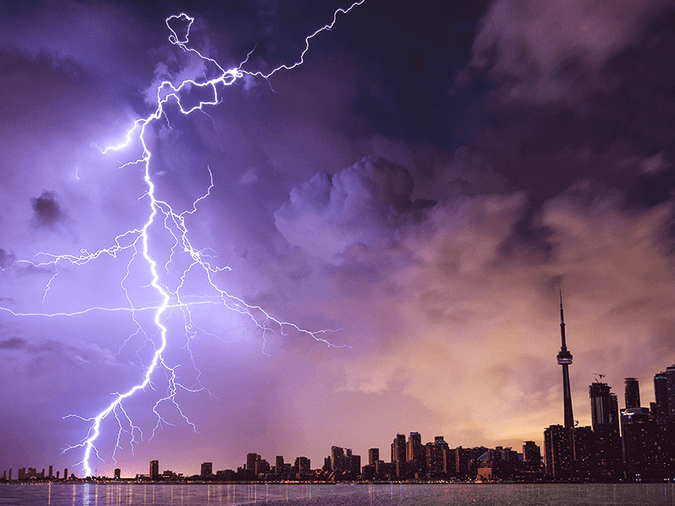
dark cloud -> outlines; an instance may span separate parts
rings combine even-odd
[[[35,223],[39,226],[44,226],[51,227],[62,221],[66,217],[58,202],[55,192],[48,191],[44,191],[39,197],[31,199],[31,206],[34,212],[33,217]]]
[[[28,343],[26,339],[16,337],[0,341],[0,350],[19,350],[26,349]]]
[[[542,104],[558,102],[581,106],[589,95],[612,87],[613,83],[605,79],[604,71],[614,58],[640,40],[643,30],[669,6],[669,2],[662,0],[645,4],[624,0],[610,4],[580,0],[569,2],[548,2],[500,0],[494,2],[482,20],[472,48],[471,66],[478,69],[487,69],[491,76],[502,86],[501,95],[504,100]]]

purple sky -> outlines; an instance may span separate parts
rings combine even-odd
[[[563,289],[575,419],[590,424],[588,386],[599,372],[621,397],[624,376],[640,379],[643,405],[653,399],[653,375],[675,362],[675,60],[672,2],[498,1],[493,2],[368,0],[314,39],[303,67],[279,72],[268,81],[250,76],[220,90],[222,102],[185,118],[173,107],[147,130],[156,195],[180,214],[209,189],[209,168],[215,185],[185,221],[191,243],[213,266],[232,268],[212,275],[221,290],[346,348],[328,347],[310,335],[271,324],[265,336],[252,319],[220,304],[203,271],[192,268],[180,283],[190,259],[179,247],[168,264],[174,239],[156,223],[148,231],[162,284],[189,305],[166,311],[166,363],[184,388],[175,395],[183,414],[169,400],[155,408],[166,422],[151,435],[158,422],[152,406],[168,394],[168,368],[154,372],[152,385],[125,402],[117,414],[126,431],[126,413],[144,434],[122,432],[112,461],[118,429],[113,415],[105,419],[91,464],[100,475],[120,466],[124,477],[147,471],[149,459],[160,459],[160,468],[192,474],[207,460],[215,469],[237,468],[249,453],[309,457],[317,468],[333,444],[350,448],[365,458],[369,447],[378,447],[386,460],[395,433],[420,432],[424,443],[442,434],[451,446],[521,446],[524,440],[542,441],[545,426],[562,422],[558,289]],[[141,156],[138,140],[104,156],[99,149],[122,142],[134,119],[149,117],[160,81],[212,77],[212,68],[169,43],[164,18],[183,11],[195,17],[190,44],[228,69],[254,51],[243,69],[250,73],[297,61],[307,35],[330,21],[335,8],[349,4],[303,1],[243,0],[238,2],[5,2],[0,6],[0,469],[67,467],[81,475],[82,448],[60,453],[85,438],[90,424],[67,414],[92,417],[141,380],[159,338],[152,314],[160,295],[150,285],[148,266],[130,247],[79,266],[42,254],[78,256],[115,245],[115,237],[148,221],[149,201],[141,164],[120,166]]]

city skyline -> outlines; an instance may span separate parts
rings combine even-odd
[[[352,3],[297,1],[289,5],[261,0],[219,4],[207,2],[105,0],[91,4],[67,0],[57,8],[50,2],[4,2],[0,8],[0,86],[0,371],[0,470],[40,464],[82,475],[83,448],[71,449],[87,439],[93,417],[139,382],[162,340],[152,313],[161,302],[140,247],[130,247],[149,216],[148,180],[153,182],[157,198],[174,209],[172,234],[153,221],[148,254],[157,259],[157,275],[172,295],[161,320],[167,331],[165,361],[144,389],[106,419],[100,437],[98,473],[147,473],[151,459],[181,473],[212,460],[218,469],[235,468],[245,454],[292,455],[299,449],[314,463],[325,456],[326,444],[350,448],[363,457],[372,446],[385,453],[391,434],[443,435],[450,446],[520,447],[525,440],[543,444],[543,428],[564,422],[561,384],[559,302],[562,289],[566,344],[575,361],[569,367],[574,422],[592,426],[587,387],[599,376],[617,390],[627,377],[639,380],[643,407],[654,401],[653,374],[675,363],[675,249],[674,95],[668,73],[675,50],[671,2],[617,2],[612,9],[581,1],[525,2],[517,8],[511,0],[440,3],[369,0],[336,19],[335,27],[315,38],[302,66],[263,79],[253,74],[296,62],[308,36]],[[139,163],[140,140],[125,150],[100,152],[123,141],[133,121],[152,115],[161,81],[213,77],[214,66],[181,50],[165,19],[183,12],[194,17],[190,43],[228,70],[245,61],[246,77],[219,90],[220,102],[186,118],[172,103],[146,133],[152,159],[146,181]],[[85,265],[33,266],[59,255],[82,255],[117,245]],[[211,265],[220,293],[194,268],[181,277],[195,257]],[[184,224],[194,249],[176,244]],[[205,90],[185,89],[186,104]],[[239,314],[245,302],[255,318]],[[290,325],[274,326],[265,314]]]
[[[411,431],[406,441],[406,434],[398,433],[390,446],[390,459],[386,460],[386,448],[382,454],[379,447],[369,447],[364,459],[351,449],[333,445],[322,466],[311,467],[311,459],[303,455],[291,458],[292,464],[285,461],[285,455],[276,455],[274,461],[257,453],[248,453],[244,464],[233,469],[217,469],[212,461],[201,462],[199,472],[182,472],[161,468],[158,460],[151,460],[148,473],[123,474],[117,466],[113,472],[113,479],[129,479],[157,481],[194,480],[244,481],[305,480],[335,481],[348,480],[380,480],[403,481],[413,479],[429,480],[448,479],[522,479],[533,481],[560,480],[587,480],[632,481],[644,464],[642,452],[652,456],[652,450],[643,450],[651,441],[635,433],[625,434],[633,427],[638,428],[649,421],[664,425],[663,430],[673,431],[671,408],[675,404],[675,363],[653,376],[655,400],[648,408],[642,406],[640,382],[634,377],[624,378],[623,409],[611,386],[601,381],[605,375],[600,375],[589,387],[591,425],[586,427],[577,424],[571,427],[556,422],[543,430],[543,449],[534,441],[522,441],[522,453],[510,446],[497,445],[494,449],[481,444],[452,448],[441,434],[423,445],[421,433]],[[525,475],[494,476],[489,474],[499,468],[492,465],[482,475],[474,463],[488,455],[488,463],[494,452],[511,454],[518,460],[529,464],[517,471]],[[14,468],[4,470],[2,479],[58,481],[60,472],[50,464],[48,470],[28,467],[19,467],[13,476]],[[563,441],[572,448],[566,449],[551,441],[551,431],[576,433]],[[616,431],[613,449],[604,448],[602,441],[614,426]],[[576,466],[577,474],[558,470],[561,457],[565,466]],[[430,445],[451,453],[447,456],[428,454]],[[60,479],[84,479],[66,468]],[[430,471],[428,463],[435,460],[437,467],[443,469],[453,465],[453,471]],[[675,461],[675,446],[658,450]],[[590,455],[611,452],[597,461]],[[94,477],[112,479],[104,474],[93,473]],[[349,474],[332,476],[336,469]],[[663,476],[675,477],[674,468]],[[563,413],[568,401],[563,394]],[[469,468],[462,470],[456,467],[467,464]],[[561,310],[561,330],[565,326]],[[671,426],[666,429],[665,425],[670,417]],[[463,458],[456,452],[467,452]],[[575,457],[563,454],[570,451]],[[646,481],[654,476],[643,476]],[[416,463],[426,463],[418,468]],[[567,459],[576,460],[573,465]],[[356,460],[351,464],[352,454]]]

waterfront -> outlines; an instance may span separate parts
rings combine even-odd
[[[316,484],[182,484],[175,485],[159,484],[44,484],[0,484],[0,506],[203,506],[233,506],[256,504],[307,506],[311,505],[340,506],[436,506],[447,505],[466,506],[470,505],[531,506],[581,505],[586,506],[658,506],[675,505],[675,487],[674,483],[654,484],[482,484],[340,484],[336,485]]]

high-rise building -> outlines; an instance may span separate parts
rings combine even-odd
[[[379,448],[370,448],[368,451],[368,461],[369,465],[375,465],[376,461],[380,460],[379,459]]]
[[[572,431],[572,444],[573,470],[575,476],[581,480],[587,480],[591,478],[594,472],[595,460],[595,441],[594,434],[590,426],[584,427],[575,427]]]
[[[309,458],[302,456],[295,458],[294,468],[296,474],[296,478],[301,478],[308,475],[310,472],[311,466],[311,462]]]
[[[406,448],[406,458],[407,466],[410,471],[411,476],[418,478],[421,478],[424,473],[424,463],[425,465],[424,448],[421,442],[421,435],[416,432],[410,432]]]
[[[640,408],[640,400],[639,383],[637,379],[632,377],[630,378],[625,378],[625,405],[626,409]]]
[[[391,446],[391,462],[397,462],[401,461],[405,462],[406,458],[406,439],[404,434],[397,434]]]
[[[201,465],[201,470],[200,474],[201,478],[207,478],[212,476],[213,474],[213,466],[212,462],[203,462]]]
[[[653,414],[645,408],[627,408],[621,412],[621,424],[626,475],[628,479],[639,480],[648,480],[665,477],[666,464],[663,451],[666,441],[662,441],[665,432],[659,430],[665,426],[657,424]]]
[[[619,434],[619,414],[617,397],[606,383],[596,381],[590,385],[589,390],[591,405],[591,413],[592,425],[595,441],[595,471],[598,479],[605,480],[613,480],[622,474],[622,455],[621,440]]]
[[[404,434],[397,434],[391,446],[391,456],[392,472],[395,477],[400,478],[405,478],[406,449],[407,447],[405,436]]]
[[[470,467],[471,461],[480,456],[475,454],[476,453],[473,448],[464,448],[460,446],[453,450],[455,461],[454,467],[456,476],[463,477],[467,477],[472,474]]]
[[[159,479],[159,464],[158,460],[151,460],[150,463],[149,470],[149,474],[150,480],[155,481]]]
[[[600,425],[609,425],[618,432],[619,428],[619,420],[618,401],[615,393],[611,393],[611,387],[607,384],[602,382],[596,381],[589,386],[589,394],[591,402],[591,411],[592,427],[595,432]]]
[[[654,413],[657,423],[662,424],[666,423],[669,418],[669,409],[668,386],[668,378],[665,372],[659,372],[654,377],[655,408]]]
[[[353,454],[352,449],[346,449],[345,461],[345,470],[355,478],[360,474],[361,466],[361,459],[359,455]]]
[[[534,479],[534,477],[540,478],[543,471],[541,449],[534,441],[525,441],[522,448],[522,453],[523,457],[521,467],[522,474],[524,478],[529,476]]]
[[[114,471],[114,479],[116,480],[120,480],[121,478],[121,469],[119,468],[115,468]]]
[[[525,441],[522,449],[524,462],[536,462],[538,466],[541,461],[541,451],[539,446],[533,441]]]
[[[270,468],[269,463],[256,453],[248,453],[247,456],[245,474],[247,480],[255,480],[260,475],[265,475],[270,472]]]
[[[667,390],[668,420],[671,422],[675,422],[675,364],[668,367],[665,372],[667,386]]]
[[[332,471],[343,472],[346,470],[346,467],[344,450],[342,447],[332,446],[331,449],[331,459]]]
[[[285,474],[286,468],[283,456],[276,456],[275,461],[275,467],[274,469],[277,479],[279,479],[283,478],[284,474]]]
[[[555,479],[568,479],[573,475],[572,430],[561,425],[550,425],[544,432],[545,462],[545,466],[546,474]]]
[[[449,475],[448,462],[449,464],[449,445],[444,440],[443,436],[436,436],[434,442],[430,442],[425,445],[425,469],[427,478],[442,478]]]

